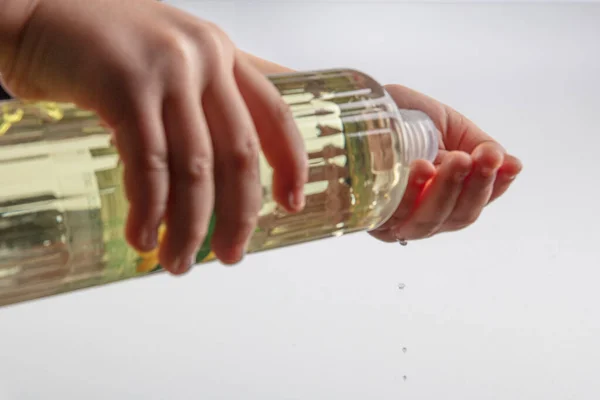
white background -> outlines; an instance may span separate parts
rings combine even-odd
[[[180,280],[161,275],[0,310],[0,400],[49,399],[245,399],[272,400],[503,399],[600,399],[598,367],[600,360],[600,257],[598,164],[600,92],[600,4],[428,4],[364,1],[233,1],[205,2],[188,0],[171,2],[222,25],[242,48],[298,69],[348,66],[360,69],[387,83],[401,83],[432,95],[465,113],[523,160],[525,168],[509,193],[487,209],[480,221],[467,230],[401,246],[380,244],[363,233],[252,256],[237,268],[227,269],[216,264],[200,267]]]

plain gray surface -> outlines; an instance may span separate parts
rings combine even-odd
[[[239,268],[225,269],[216,264],[200,267],[180,280],[162,275],[0,310],[0,400],[51,399],[258,399],[262,400],[371,399],[520,399],[533,400],[596,399],[600,397],[597,369],[600,353],[599,236],[597,206],[600,202],[597,165],[599,140],[597,112],[600,108],[600,5],[398,4],[391,2],[332,2],[171,1],[222,25],[242,48],[298,69],[350,66],[365,71],[385,83],[398,82],[425,92],[464,112],[525,162],[524,171],[506,196],[488,208],[478,223],[465,231],[401,246],[380,244],[363,233],[249,257]]]

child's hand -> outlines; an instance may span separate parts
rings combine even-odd
[[[434,164],[421,160],[412,165],[408,186],[401,204],[392,218],[381,227],[371,232],[373,236],[385,241],[412,240],[426,238],[438,233],[462,229],[474,223],[477,219],[485,206],[503,194],[521,170],[521,162],[515,157],[507,153],[502,146],[466,118],[454,110],[422,94],[398,85],[389,85],[385,88],[395,100],[400,108],[421,110],[430,116],[441,133],[439,154]]]
[[[80,106],[96,111],[115,132],[116,142],[125,167],[125,186],[131,206],[127,228],[127,238],[137,249],[148,251],[157,245],[157,230],[164,218],[168,231],[160,251],[160,263],[172,273],[186,272],[204,239],[213,208],[217,217],[217,225],[212,244],[216,256],[225,263],[235,263],[242,257],[246,244],[254,230],[261,204],[261,186],[259,182],[258,157],[261,147],[275,171],[274,192],[279,203],[291,212],[303,209],[303,187],[307,174],[307,162],[303,142],[285,103],[272,84],[252,66],[218,27],[155,0],[39,0],[20,3],[16,0],[6,8],[11,13],[18,4],[31,4],[15,39],[8,48],[4,42],[0,56],[0,71],[7,86],[14,95],[23,99],[73,102]]]

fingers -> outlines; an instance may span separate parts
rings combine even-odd
[[[454,209],[451,214],[440,229],[443,231],[451,231],[461,229],[475,222],[488,202],[492,193],[496,179],[497,172],[503,161],[504,155],[501,149],[494,144],[488,142],[481,145],[476,148],[472,156],[473,164],[473,171],[467,179]]]
[[[151,251],[157,246],[157,231],[167,207],[167,203],[169,188],[169,174],[167,148],[161,115],[161,106],[160,101],[154,101],[155,97],[148,93],[139,95],[139,104],[130,113],[132,122],[118,128],[113,137],[124,165],[124,184],[127,198],[130,206],[126,228],[126,238],[131,245],[142,251]]]
[[[443,159],[436,174],[424,189],[410,217],[402,224],[394,228],[394,235],[398,238],[409,240],[424,238],[434,234],[443,224],[453,211],[457,200],[462,190],[464,182],[471,170],[472,164],[470,156],[461,152],[449,152]]]
[[[216,195],[215,202],[216,226],[212,242],[212,248],[216,256],[225,264],[231,264],[240,261],[244,254],[248,242],[255,228],[260,210],[262,197],[259,170],[259,142],[251,116],[232,76],[226,76],[212,84],[205,95],[203,101],[213,141],[215,160]]]
[[[489,201],[490,203],[495,200],[506,192],[515,179],[522,170],[522,164],[520,160],[515,157],[511,155],[505,155],[503,164],[500,168],[498,172],[496,181]]]
[[[308,160],[303,139],[298,129],[290,109],[274,86],[242,57],[238,57],[235,67],[235,74],[239,87],[254,121],[265,157],[274,170],[273,185],[273,193],[275,200],[289,212],[298,212],[304,207],[304,186],[308,178]]]
[[[474,223],[488,204],[506,191],[522,167],[520,161],[512,156],[504,154],[502,148],[493,143],[486,142],[477,147],[471,156],[461,152],[452,152],[442,151],[437,161],[437,173],[430,179],[435,171],[430,163],[420,162],[412,165],[406,192],[400,205],[392,217],[381,227],[369,233],[377,239],[387,242],[395,242],[401,239],[413,240],[425,238],[435,233],[459,230]],[[472,160],[469,168],[468,157]],[[461,183],[460,178],[466,177]]]
[[[405,221],[407,217],[411,214],[427,182],[434,176],[436,171],[432,164],[424,160],[416,160],[411,166],[411,170],[407,187],[400,205],[392,218],[392,223],[395,221]]]
[[[492,142],[496,143],[492,137],[487,134],[480,128],[466,117],[452,108],[424,94],[400,85],[387,85],[386,89],[400,108],[413,109],[417,109],[426,113],[433,121],[440,131],[443,138],[441,145],[442,149],[462,151],[471,154],[477,146],[484,142]]]
[[[381,241],[388,243],[396,242],[398,240],[394,235],[390,229],[386,229],[384,230],[377,230],[369,231],[368,233],[375,238]]]
[[[400,109],[414,109],[422,111],[428,115],[436,125],[442,134],[443,136],[445,132],[445,115],[446,111],[444,105],[436,100],[424,94],[404,86],[395,84],[393,85],[386,85],[385,88]]]
[[[165,99],[163,117],[169,149],[170,187],[166,220],[167,226],[165,238],[159,253],[160,264],[173,274],[181,274],[187,271],[195,260],[195,256],[205,237],[212,212],[214,191],[212,146],[206,122],[200,104],[200,96],[182,88],[177,94]]]
[[[458,230],[472,224],[479,216],[485,206],[505,193],[522,168],[520,161],[507,153],[503,147],[470,120],[455,110],[423,94],[399,85],[387,85],[386,89],[400,108],[421,110],[430,116],[442,134],[442,141],[439,152],[434,164],[438,170],[436,177],[420,198],[417,207],[412,210],[410,217],[404,217],[404,222],[395,221],[398,226],[394,228],[399,236],[408,239],[422,238],[437,232]],[[449,173],[447,162],[449,155],[461,153],[463,158],[471,156],[474,167],[457,198],[458,185],[452,187],[450,195],[435,189],[437,183],[443,181],[444,169]],[[454,200],[456,207],[446,215]],[[443,212],[435,208],[436,203],[441,205]]]
[[[308,162],[303,141],[293,118],[275,87],[249,65],[241,63],[235,70],[235,74],[217,74],[203,90],[189,91],[192,84],[173,86],[164,102],[140,107],[147,112],[139,117],[141,135],[129,129],[127,134],[118,135],[128,156],[124,157],[126,189],[131,205],[127,232],[129,241],[140,250],[149,251],[157,247],[157,232],[160,224],[166,221],[167,228],[159,253],[159,261],[164,268],[174,274],[185,273],[195,260],[196,253],[205,240],[212,212],[216,213],[216,227],[211,239],[211,247],[217,257],[225,264],[237,263],[242,257],[254,231],[261,205],[262,190],[259,172],[259,155],[261,144],[267,159],[274,169],[273,190],[275,199],[289,212],[300,211],[304,205],[303,189],[308,173]],[[145,96],[147,103],[158,96]],[[254,122],[260,127],[260,137],[256,131]]]
[[[368,233],[379,239],[388,242],[398,241],[392,229],[392,228],[405,222],[411,214],[426,184],[435,174],[435,169],[432,164],[425,160],[417,160],[412,163],[409,177],[406,189],[400,204],[393,216],[380,227]]]

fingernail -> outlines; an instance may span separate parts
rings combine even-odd
[[[303,187],[299,187],[301,188],[297,188],[291,192],[290,191],[289,198],[289,204],[290,208],[295,209],[293,210],[299,211],[304,208],[305,204],[305,200],[304,189]]]
[[[172,266],[173,266],[172,270],[172,274],[179,275],[184,273],[188,271],[195,263],[195,256],[196,252],[194,254],[188,257],[184,257],[178,258],[173,262]]]

